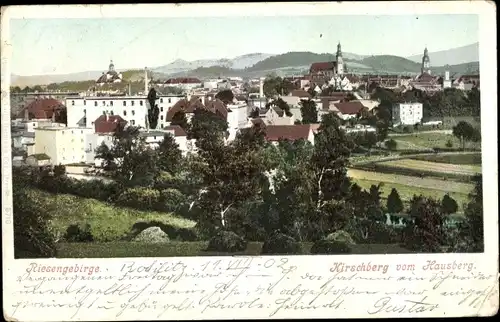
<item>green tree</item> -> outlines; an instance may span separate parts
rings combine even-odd
[[[273,76],[269,76],[264,80],[263,87],[264,95],[268,98],[274,98],[278,96],[283,94],[283,81],[281,77]]]
[[[116,180],[120,183],[126,186],[145,185],[150,185],[157,174],[156,159],[156,152],[147,145],[144,137],[141,137],[139,128],[129,126],[125,128],[123,125],[119,125],[113,136],[113,140],[111,148],[104,145],[98,147],[96,153],[96,158],[103,160],[103,166],[111,175]]]
[[[397,148],[397,143],[394,139],[390,139],[386,141],[385,142],[384,144],[386,148],[392,151],[396,150]]]
[[[228,104],[232,103],[234,98],[234,94],[231,89],[226,89],[228,90],[223,90],[217,93],[215,96],[216,99],[219,99],[226,104]]]
[[[227,224],[226,215],[230,209],[239,207],[245,202],[258,196],[264,175],[264,162],[261,151],[264,144],[264,130],[258,124],[238,133],[235,140],[226,145],[219,135],[213,133],[210,137],[210,143],[203,139],[204,143],[200,144],[198,154],[200,159],[196,171],[202,179],[204,190],[198,202],[203,214],[199,219],[201,225],[212,229],[225,228]]]
[[[442,252],[445,245],[445,240],[444,217],[441,208],[441,203],[431,198],[427,198],[422,196],[414,196],[410,203],[410,209],[408,214],[410,219],[410,223],[407,228],[407,235],[406,246],[410,249],[416,250],[422,252]]]
[[[15,87],[11,87],[11,92],[14,93],[19,93],[21,92],[21,88],[18,86],[13,86]]]
[[[279,98],[267,104],[267,107],[271,107],[269,106],[274,105],[276,106],[285,112],[285,115],[289,117],[293,115],[290,110],[290,107],[283,99]]]
[[[311,124],[318,123],[318,112],[316,107],[316,103],[312,100],[310,99],[306,101],[304,100],[300,102],[301,107],[300,107],[302,118],[302,123],[305,124]]]
[[[461,236],[465,239],[464,242],[468,251],[476,252],[480,252],[484,251],[484,221],[483,198],[482,175],[478,175],[473,178],[474,188],[469,197],[469,201],[465,208],[465,222],[462,228]]]
[[[450,194],[445,194],[442,199],[441,203],[442,211],[445,215],[453,214],[457,212],[458,208],[458,204],[457,203],[453,198],[448,195]]]
[[[151,88],[147,96],[147,100],[149,104],[148,112],[147,116],[148,122],[148,127],[151,129],[156,129],[158,124],[158,120],[160,111],[156,103],[157,98],[158,99],[156,91],[154,88]]]
[[[337,200],[346,195],[346,189],[349,189],[350,183],[347,177],[347,167],[349,158],[354,145],[352,141],[340,127],[340,120],[335,114],[325,114],[315,137],[314,151],[312,155],[311,164],[314,174],[317,190],[314,198],[317,203],[317,209],[320,209],[326,200],[337,199]]]
[[[392,188],[391,192],[388,197],[387,200],[387,209],[390,214],[400,214],[403,210],[404,208],[403,203],[398,192],[395,188]]]
[[[158,157],[157,166],[159,171],[165,171],[171,174],[175,175],[181,166],[182,157],[182,153],[178,145],[175,141],[174,136],[169,133],[166,133],[163,140],[156,151],[158,153]]]
[[[469,123],[464,121],[460,121],[457,125],[453,127],[453,135],[459,139],[461,143],[462,147],[462,149],[465,149],[465,143],[466,141],[470,141],[476,138],[477,137],[477,133],[473,126]]]
[[[189,123],[187,119],[186,115],[184,111],[179,111],[174,114],[172,118],[171,125],[177,125],[184,129],[185,131],[189,131]]]
[[[55,257],[56,251],[55,237],[50,227],[51,215],[52,211],[44,204],[33,196],[26,187],[25,183],[20,182],[13,176],[13,200],[16,200],[13,204],[14,242],[14,254],[15,258],[44,258]]]

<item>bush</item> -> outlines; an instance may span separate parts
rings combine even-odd
[[[339,241],[322,239],[314,243],[311,249],[311,254],[350,254],[352,250],[351,249],[350,245],[345,242]]]
[[[185,199],[185,197],[179,190],[175,189],[163,189],[165,190],[161,190],[160,194],[161,202],[163,203],[164,207],[163,207],[165,211],[170,212],[175,212],[179,209],[180,209],[183,204],[182,203]]]
[[[394,139],[390,139],[386,141],[385,142],[384,144],[387,149],[392,150],[396,150],[397,146],[397,142]]]
[[[453,146],[453,142],[450,140],[448,140],[445,145],[447,148],[452,148]]]
[[[406,133],[411,133],[413,132],[413,128],[409,126],[405,126],[403,129],[403,132]]]
[[[247,245],[247,241],[242,238],[235,233],[230,231],[221,230],[214,236],[210,240],[206,251],[227,252],[237,252],[246,250]]]
[[[335,232],[328,235],[324,240],[331,241],[343,242],[349,245],[355,245],[355,242],[349,233],[343,230],[339,230]]]
[[[116,203],[121,206],[125,206],[137,209],[143,208],[151,210],[156,210],[160,208],[160,192],[157,190],[149,188],[137,187],[139,188],[133,188],[127,189],[120,194],[116,200]]]
[[[64,239],[68,242],[90,242],[94,241],[93,234],[92,236],[91,228],[90,224],[80,225],[82,224],[73,224],[69,226],[68,227],[64,236]]]
[[[280,233],[276,233],[269,238],[265,241],[262,247],[261,254],[277,254],[281,255],[294,254],[301,254],[301,249],[300,244],[293,238],[284,234]]]

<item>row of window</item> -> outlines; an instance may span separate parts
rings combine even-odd
[[[110,111],[103,111],[103,115],[104,115],[108,114],[112,116],[114,115],[114,111],[112,110],[108,110]],[[123,112],[124,117],[125,116],[127,116],[127,112],[125,109]],[[135,111],[133,109],[131,112],[132,115],[135,115]]]
[[[144,101],[140,100],[139,103],[140,106],[142,106],[144,105]],[[103,100],[102,102],[102,106],[106,106],[106,101]],[[114,105],[114,101],[109,101],[110,104],[108,105],[112,106]],[[98,101],[94,101],[94,106],[98,106]],[[127,106],[127,101],[123,101],[123,106]],[[131,106],[133,106],[135,105],[135,101],[129,101],[131,102]],[[71,105],[75,105],[75,101],[73,100],[72,99]],[[86,101],[84,99],[84,105],[86,105]]]
[[[140,106],[143,106],[144,102],[145,101],[141,100],[139,102]],[[135,105],[135,101],[132,100],[131,102],[131,106],[133,106]],[[98,101],[94,101],[94,106],[98,106]],[[123,101],[123,106],[127,106],[127,101]],[[103,100],[102,103],[103,107],[104,106],[106,105],[106,101]],[[112,105],[113,107],[114,101],[109,101],[111,107]],[[162,103],[164,102],[163,98],[160,98],[160,103]],[[171,98],[168,98],[168,103],[170,103],[172,102]],[[71,103],[73,105],[75,105],[75,101],[73,99]],[[84,105],[86,105],[86,100],[84,100]]]

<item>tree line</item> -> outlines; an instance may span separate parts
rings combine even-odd
[[[324,115],[313,145],[304,140],[282,141],[276,146],[265,141],[265,128],[257,124],[238,133],[234,141],[226,142],[227,122],[216,114],[203,110],[197,110],[188,128],[190,137],[195,139],[197,153],[183,156],[173,137],[168,134],[156,149],[151,148],[139,134],[139,130],[133,127],[119,128],[113,136],[113,146],[100,146],[96,156],[103,160],[103,175],[109,176],[114,182],[110,184],[69,180],[60,166],[33,173],[28,177],[21,171],[14,173],[15,180],[23,180],[15,186],[20,195],[13,207],[17,221],[25,229],[26,221],[23,216],[34,216],[39,219],[27,222],[38,227],[35,231],[46,231],[43,216],[22,203],[23,186],[35,185],[59,193],[74,193],[107,201],[123,206],[174,212],[196,221],[197,235],[203,240],[222,239],[222,245],[229,239],[260,241],[283,240],[302,242],[309,241],[329,245],[328,236],[345,232],[357,243],[400,244],[417,251],[473,251],[482,248],[482,187],[481,178],[476,179],[476,189],[465,208],[465,222],[454,228],[448,227],[445,223],[448,215],[455,207],[449,199],[440,201],[416,195],[407,208],[401,206],[400,197],[396,198],[397,191],[391,192],[386,205],[382,202],[380,186],[373,185],[365,191],[347,177],[349,158],[356,145],[353,139],[340,128],[340,120],[333,114]],[[396,213],[403,212],[408,222],[402,229],[385,224],[387,211]],[[19,229],[17,239],[31,238],[37,240],[37,236],[24,236]]]

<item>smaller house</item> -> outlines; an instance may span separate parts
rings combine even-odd
[[[106,114],[100,116],[94,121],[95,133],[111,133],[115,132],[120,125],[124,127],[127,123],[128,122],[121,117],[122,116],[116,115],[110,115]]]
[[[353,101],[351,102],[347,102],[335,103],[334,105],[337,110],[338,110],[337,115],[344,120],[346,120],[354,118],[360,113],[364,110],[366,110],[366,107],[364,105],[357,101]]]
[[[268,125],[264,128],[266,133],[265,137],[267,141],[277,145],[280,140],[287,140],[294,141],[302,139],[306,140],[314,144],[314,135],[316,127],[312,125],[308,124],[298,124],[294,125]]]
[[[47,154],[43,153],[38,153],[40,154],[33,154],[27,157],[26,160],[26,164],[30,165],[31,166],[47,166],[51,164],[51,159]]]

